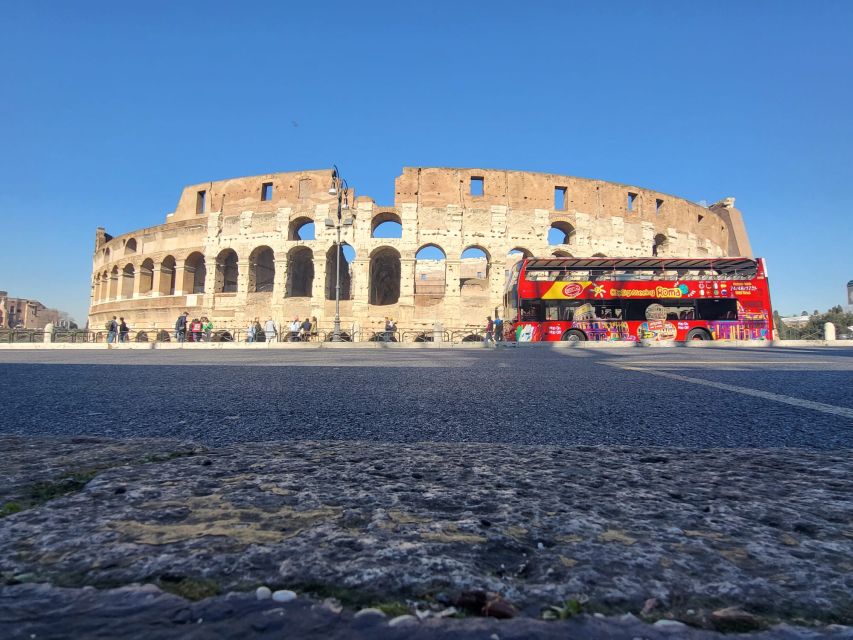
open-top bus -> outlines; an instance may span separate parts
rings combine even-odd
[[[506,340],[522,342],[545,341],[729,340],[772,340],[773,332],[769,287],[763,260],[746,258],[584,258],[532,257],[523,259],[514,265],[508,277],[504,299],[504,336]]]

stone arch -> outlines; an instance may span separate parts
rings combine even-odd
[[[509,250],[507,253],[505,265],[505,276],[509,276],[510,271],[512,268],[520,259],[532,257],[532,252],[525,248],[517,246]]]
[[[549,229],[547,239],[549,245],[567,245],[574,244],[575,234],[575,227],[565,220],[558,220],[552,222]]]
[[[416,252],[414,265],[415,273],[415,280],[414,291],[415,295],[427,296],[437,298],[445,295],[447,263],[446,254],[438,244],[430,243],[421,246]]]
[[[566,251],[562,250],[555,250],[550,254],[554,257],[569,258],[573,258],[574,256],[570,253]]]
[[[250,255],[249,260],[249,281],[248,288],[249,292],[272,292],[274,287],[275,271],[275,259],[273,250],[268,246],[259,246],[254,249]]]
[[[399,300],[400,293],[401,267],[400,253],[392,247],[384,246],[376,249],[371,253],[369,271],[369,304],[378,306],[396,304]]]
[[[126,256],[135,254],[137,251],[137,242],[135,238],[129,238],[125,244],[124,251],[124,255]]]
[[[120,288],[121,296],[124,299],[133,297],[134,282],[135,276],[135,269],[133,263],[128,263],[123,267],[121,275],[121,284]]]
[[[299,241],[313,240],[316,236],[316,230],[314,226],[314,220],[306,216],[300,216],[290,221],[288,228],[288,240]],[[310,225],[310,233],[309,233],[308,225]]]
[[[184,279],[182,289],[185,294],[203,294],[205,290],[206,270],[206,264],[204,256],[201,252],[193,252],[184,260]]]
[[[154,264],[152,258],[146,258],[141,264],[139,272],[140,283],[139,290],[140,294],[150,294],[153,288],[154,268]]]
[[[664,254],[666,251],[668,240],[667,236],[660,233],[655,235],[653,242],[652,249],[652,256],[656,256]]]
[[[239,272],[238,259],[237,253],[232,249],[228,248],[220,252],[217,256],[216,261],[215,284],[214,293],[236,293],[238,289]]]
[[[377,230],[380,226],[384,227],[379,237],[384,238],[402,238],[402,221],[400,216],[394,211],[382,211],[375,215],[371,221],[371,237],[376,237]]]
[[[159,293],[162,295],[174,295],[176,288],[176,261],[173,256],[169,255],[161,260],[160,269],[160,286]]]
[[[471,245],[463,250],[460,255],[460,274],[459,283],[461,295],[482,295],[488,292],[488,283],[490,268],[490,254],[484,247],[477,245]]]
[[[608,257],[604,254],[599,252],[594,254],[590,257],[597,258],[603,258]]]
[[[101,287],[99,297],[100,301],[104,301],[108,299],[109,295],[109,273],[106,269],[101,276]]]
[[[285,297],[311,297],[312,293],[314,274],[313,252],[308,247],[298,246],[289,251],[287,257],[287,277]]]
[[[337,245],[333,245],[326,251],[326,263],[325,296],[325,300],[334,300],[336,295],[337,262],[338,256]],[[345,249],[351,246],[346,243],[342,243],[341,247],[340,282],[340,300],[347,300],[352,299],[352,260],[348,259]]]
[[[112,268],[109,278],[108,297],[109,300],[114,300],[117,298],[119,289],[118,290],[119,282],[119,269],[117,265]]]

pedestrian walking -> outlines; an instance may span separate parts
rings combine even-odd
[[[276,327],[274,321],[269,317],[264,326],[264,331],[267,342],[276,342],[277,338],[277,334]]]
[[[494,343],[494,336],[493,338],[494,328],[494,324],[491,316],[487,316],[487,321],[485,329],[485,334],[483,340],[484,346],[488,347],[490,341]]]
[[[255,341],[255,321],[250,321],[247,330],[247,342],[251,343]]]
[[[186,338],[187,327],[188,311],[184,311],[177,319],[175,325],[175,337],[179,343],[183,343]]]
[[[503,325],[503,321],[500,317],[496,315],[494,322],[494,337],[496,346],[500,346],[498,344],[504,342]]]
[[[118,327],[116,320],[116,316],[113,316],[112,319],[108,320],[106,324],[107,334],[107,343],[114,343],[117,335]]]
[[[124,317],[119,317],[120,322],[118,326],[119,330],[119,342],[124,343],[128,342],[129,327],[126,323]]]

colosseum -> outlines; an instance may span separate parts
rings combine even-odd
[[[381,205],[349,189],[342,215],[340,319],[345,330],[357,337],[379,329],[386,316],[396,318],[398,328],[412,335],[440,326],[445,330],[482,326],[485,317],[501,306],[507,267],[521,256],[751,256],[751,250],[742,217],[729,197],[709,207],[648,189],[585,178],[517,171],[439,168],[405,168],[395,182],[394,205]],[[89,326],[98,329],[113,315],[125,317],[133,328],[172,328],[177,315],[186,309],[192,317],[210,317],[218,329],[240,330],[255,317],[283,322],[316,315],[322,333],[330,331],[335,313],[338,197],[329,193],[332,169],[269,174],[187,186],[165,223],[114,237],[97,228],[93,261]]]

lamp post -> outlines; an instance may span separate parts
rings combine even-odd
[[[341,232],[342,226],[351,226],[353,222],[351,217],[343,219],[341,210],[349,208],[348,198],[349,190],[346,180],[342,179],[337,168],[334,164],[328,194],[337,197],[336,221],[328,218],[324,221],[327,229],[336,228],[336,273],[335,296],[335,315],[332,341],[341,342],[340,311],[340,292]]]

